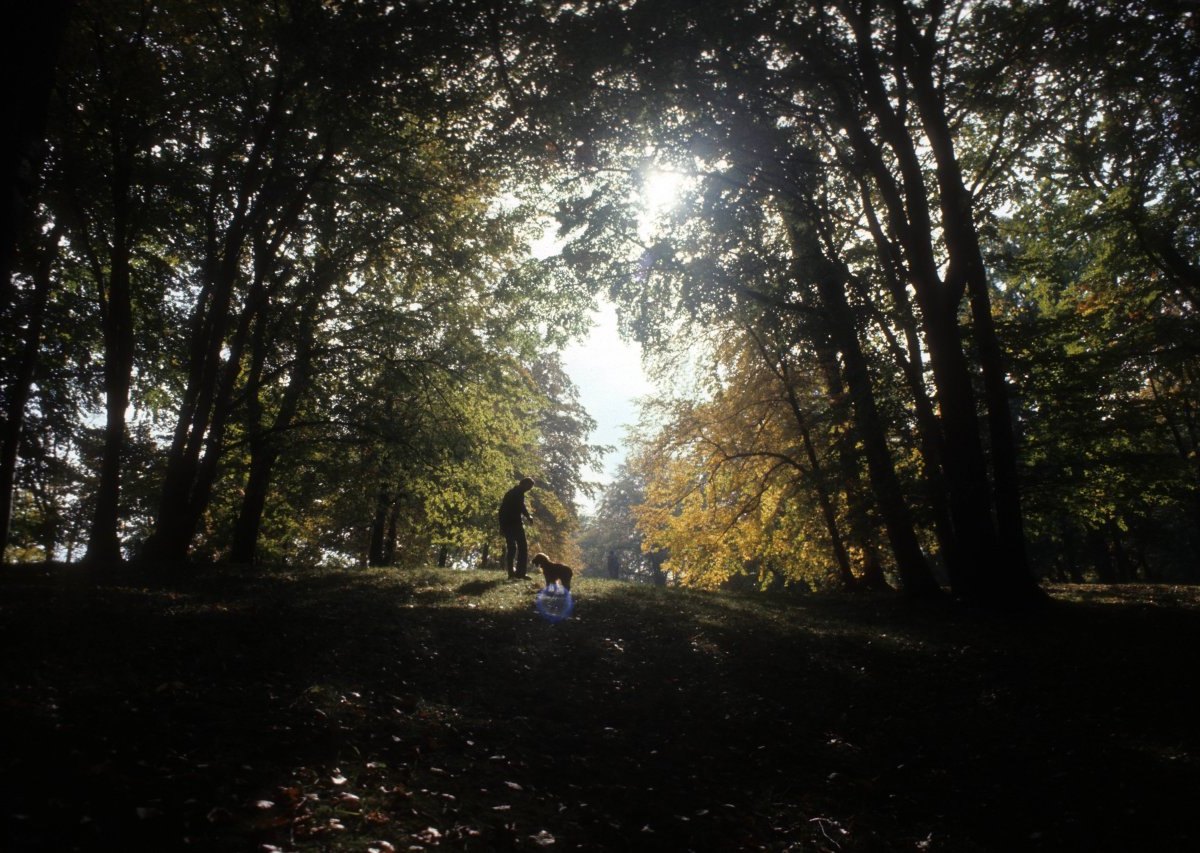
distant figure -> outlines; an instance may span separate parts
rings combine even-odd
[[[606,560],[606,568],[609,579],[619,579],[620,567],[619,560],[614,549],[610,549],[607,553]]]
[[[532,559],[532,563],[542,569],[545,582],[547,587],[556,582],[560,583],[565,590],[570,591],[573,571],[568,565],[551,561],[545,553],[537,553]]]
[[[505,563],[508,576],[512,578],[527,578],[528,545],[523,525],[523,518],[533,520],[525,504],[525,495],[535,484],[534,479],[526,477],[504,495],[500,504],[498,516],[499,524],[506,543]],[[514,557],[516,561],[516,566],[514,571]]]

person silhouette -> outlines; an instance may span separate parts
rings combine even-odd
[[[609,579],[619,579],[620,569],[620,563],[618,558],[614,549],[609,549],[606,558],[606,568]]]
[[[511,578],[527,578],[528,546],[523,524],[523,519],[533,519],[525,504],[525,494],[536,485],[532,478],[525,477],[515,486],[507,491],[500,502],[498,517],[500,528],[506,543],[505,562],[507,574]]]

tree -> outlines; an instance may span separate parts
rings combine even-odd
[[[643,500],[633,511],[646,546],[669,554],[663,568],[687,584],[712,587],[727,584],[748,573],[762,585],[798,583],[811,587],[853,583],[840,514],[830,495],[822,462],[830,450],[824,443],[816,449],[810,416],[798,421],[788,398],[792,391],[810,398],[799,381],[784,386],[765,365],[753,339],[733,338],[715,354],[722,369],[710,372],[711,393],[705,401],[679,400],[664,406],[659,419],[665,426],[646,441],[637,458],[636,467],[645,483]],[[737,358],[729,355],[733,346],[743,350]]]
[[[1033,42],[1008,59],[988,50],[985,69],[967,49],[990,37],[986,5],[949,10],[937,3],[916,11],[905,2],[766,3],[753,11],[657,1],[565,17],[558,44],[570,44],[576,73],[552,82],[529,66],[526,90],[541,87],[588,108],[567,116],[550,108],[543,132],[588,170],[590,180],[566,219],[591,221],[577,240],[580,265],[593,270],[605,250],[621,270],[611,279],[630,304],[663,304],[674,240],[668,236],[629,259],[638,229],[613,211],[616,195],[604,192],[613,172],[634,171],[650,145],[659,158],[709,183],[746,186],[746,201],[772,198],[805,214],[801,233],[814,232],[831,272],[813,278],[830,282],[821,299],[838,314],[831,276],[858,300],[852,311],[897,323],[886,331],[896,343],[916,329],[905,360],[916,366],[919,351],[927,352],[929,372],[906,375],[916,398],[932,390],[937,406],[918,420],[929,488],[945,489],[937,505],[948,509],[949,524],[939,524],[953,587],[964,596],[1004,604],[1028,600],[1037,594],[1025,555],[1012,413],[979,223],[986,221],[994,172],[1009,162],[987,154],[1030,142],[1047,113],[1009,124],[976,119],[1000,100],[997,79],[1029,56]],[[903,530],[902,514],[884,473],[873,479],[876,500]],[[877,436],[864,395],[854,417],[864,435]],[[920,562],[912,539],[900,533],[906,565]],[[591,235],[607,215],[608,249]],[[843,356],[853,348],[844,321],[838,337]],[[736,303],[738,290],[720,297],[707,288],[716,305]],[[661,308],[656,317],[642,313],[641,328],[672,314]],[[872,470],[887,468],[876,450]],[[819,254],[802,248],[800,255],[814,260]],[[522,84],[512,63],[509,75]]]
[[[595,513],[583,520],[580,542],[585,570],[591,576],[613,577],[612,564],[615,564],[615,579],[642,581],[662,585],[666,579],[662,567],[667,555],[662,551],[646,546],[635,516],[636,508],[645,503],[645,484],[635,465],[626,462],[620,465],[613,480],[603,487]]]
[[[1053,106],[1054,123],[1046,128],[1039,145],[1019,152],[1020,180],[1011,184],[1011,214],[997,222],[996,268],[1003,278],[1005,322],[1020,354],[1015,369],[1030,471],[1031,523],[1038,551],[1059,577],[1121,579],[1188,575],[1182,555],[1195,540],[1196,473],[1189,422],[1194,411],[1196,238],[1195,142],[1175,130],[1195,114],[1195,14],[1170,3],[1133,2],[1092,7],[1059,6],[1049,28],[1062,49],[1038,55],[1039,65],[1020,69],[1032,99]],[[1013,22],[997,9],[995,26],[1011,27]]]
[[[57,59],[65,28],[73,3],[68,0],[54,0],[46,3],[16,7],[10,18],[5,39],[5,54],[14,67],[22,69],[22,75],[9,77],[9,108],[4,130],[0,135],[0,319],[9,329],[24,325],[22,344],[16,352],[6,353],[3,365],[4,403],[0,424],[0,560],[7,548],[14,493],[14,479],[21,435],[51,281],[46,267],[36,261],[25,265],[25,271],[36,268],[33,291],[25,305],[18,294],[16,252],[19,240],[34,219],[33,209],[38,192],[45,149],[46,121]]]
[[[85,413],[96,407],[89,349],[101,341],[106,424],[95,484],[84,477],[85,504],[94,510],[89,557],[106,562],[134,550],[147,560],[177,561],[190,552],[254,561],[268,527],[266,553],[279,553],[278,541],[308,527],[303,552],[365,553],[374,533],[347,473],[371,468],[377,484],[402,471],[416,490],[388,501],[384,529],[398,530],[400,506],[431,541],[446,546],[471,539],[456,512],[476,517],[514,464],[523,465],[541,439],[514,417],[540,418],[545,402],[521,374],[578,329],[583,290],[552,264],[526,262],[529,231],[503,151],[479,143],[495,117],[477,69],[493,53],[486,31],[462,38],[463,12],[452,3],[430,8],[378,8],[304,1],[271,7],[235,2],[218,10],[173,3],[89,8],[70,23],[69,52],[50,127],[52,157],[38,225],[45,247],[30,245],[21,285],[31,319],[46,293],[59,229],[65,234],[57,278],[66,293],[86,282],[98,311],[57,316],[48,336],[69,338],[82,366],[64,393]],[[569,438],[573,413],[566,402],[557,423],[544,422],[559,481],[568,491],[578,485]],[[355,508],[354,535],[323,507],[310,519],[282,519],[288,505],[305,513],[317,506]],[[311,476],[334,473],[330,491],[349,491],[324,502]],[[339,445],[357,448],[354,465],[330,451]],[[15,387],[32,387],[13,360]],[[46,370],[59,370],[73,355],[62,352]],[[25,341],[37,344],[37,324],[29,321]],[[471,479],[479,464],[499,473]],[[280,464],[297,466],[280,481]],[[334,520],[332,532],[313,528]]]

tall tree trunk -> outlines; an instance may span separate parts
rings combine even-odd
[[[14,73],[6,74],[5,120],[0,128],[0,310],[6,308],[13,299],[12,273],[18,237],[24,230],[23,222],[35,199],[43,154],[48,111],[60,48],[75,0],[41,0],[41,2],[7,4],[4,14],[6,21],[2,52]]]
[[[250,446],[251,456],[250,469],[231,545],[230,560],[236,563],[253,563],[256,558],[262,518],[270,488],[275,464],[280,454],[279,437],[291,427],[302,399],[311,385],[313,352],[313,325],[319,301],[317,293],[306,302],[298,327],[297,351],[280,407],[269,430],[265,430],[261,421],[261,378],[267,349],[266,318],[261,316],[257,322],[250,380],[248,384],[248,428],[251,435]]]
[[[175,445],[164,488],[163,507],[171,505],[171,513],[160,512],[154,533],[146,544],[144,554],[158,560],[176,561],[185,559],[200,522],[208,506],[224,452],[225,432],[233,412],[235,391],[243,374],[242,359],[249,343],[252,330],[265,313],[272,290],[266,285],[276,245],[261,246],[257,247],[254,273],[239,311],[231,317],[233,281],[229,280],[215,289],[224,298],[223,321],[210,324],[208,340],[196,378],[196,404],[190,408],[190,423],[181,419],[182,430],[177,429]],[[239,276],[239,263],[222,264],[222,278],[235,279]],[[233,333],[226,343],[225,333],[231,320],[236,322]]]
[[[889,227],[903,250],[906,270],[921,310],[924,340],[932,368],[942,429],[944,470],[954,528],[954,550],[945,556],[954,592],[980,600],[988,597],[985,579],[994,576],[998,559],[996,530],[992,515],[991,485],[979,427],[971,370],[964,351],[957,313],[962,293],[946,287],[940,276],[932,240],[936,232],[929,207],[929,195],[919,155],[903,114],[898,112],[883,84],[885,75],[879,63],[870,5],[844,6],[857,42],[856,67],[863,86],[860,93],[900,172],[898,182],[879,146],[874,141],[850,91],[838,89],[839,113],[863,168],[871,175],[885,205]]]
[[[926,387],[919,329],[907,291],[902,280],[903,259],[895,244],[887,237],[880,223],[866,183],[861,185],[862,204],[888,291],[892,297],[893,309],[904,337],[903,347],[894,338],[884,317],[879,317],[878,326],[888,342],[889,349],[903,373],[912,398],[917,423],[926,495],[942,559],[946,565],[954,563],[955,540],[944,470],[944,438],[939,421]],[[865,304],[871,301],[860,287],[859,293]],[[843,273],[849,277],[852,272],[843,265]]]
[[[103,320],[105,344],[104,384],[106,404],[106,416],[99,482],[96,492],[96,506],[84,559],[85,563],[115,563],[122,559],[118,532],[123,455],[126,438],[126,411],[129,404],[133,355],[130,306],[127,291],[121,295],[117,289],[118,272],[114,263],[113,290],[107,317]]]
[[[52,285],[52,268],[57,255],[57,246],[62,227],[56,224],[37,260],[33,277],[34,288],[30,295],[25,332],[13,380],[5,396],[6,404],[0,440],[0,561],[2,561],[8,542],[15,486],[15,473],[26,410],[37,365],[45,313]],[[48,560],[53,555],[47,553]]]
[[[257,545],[262,516],[265,506],[271,470],[276,455],[263,421],[262,389],[267,350],[267,322],[261,315],[255,323],[252,337],[250,365],[247,374],[245,394],[245,428],[248,439],[250,462],[242,499],[230,542],[229,561],[236,564],[255,564],[257,557]]]
[[[12,281],[17,242],[37,193],[42,161],[48,111],[60,47],[74,0],[48,0],[44,2],[15,4],[6,9],[7,24],[3,43],[10,68],[21,70],[7,75],[6,119],[0,131],[0,312],[11,308],[16,292]],[[49,289],[49,266],[42,282],[42,263],[39,259],[28,316],[28,325],[12,383],[7,393],[0,445],[0,563],[8,545],[15,484],[14,480],[26,405],[30,394]],[[52,245],[56,244],[59,231],[56,224]]]
[[[812,339],[824,380],[829,404],[839,423],[846,425],[847,429],[834,449],[846,504],[850,535],[849,541],[863,553],[861,575],[862,585],[871,588],[882,588],[887,586],[872,535],[868,514],[868,500],[861,481],[861,457],[854,439],[857,433],[853,419],[844,411],[848,400],[840,366],[837,359],[837,350],[827,335],[815,334]]]
[[[894,3],[900,34],[910,42],[910,78],[923,127],[935,160],[944,239],[949,260],[946,286],[952,292],[965,285],[971,308],[973,334],[978,348],[987,414],[994,503],[1000,559],[984,564],[993,574],[980,578],[989,596],[1002,601],[1027,599],[1036,592],[1036,584],[1029,569],[1021,508],[1016,443],[1002,351],[991,312],[989,285],[975,224],[972,198],[963,180],[943,102],[935,87],[933,61],[904,3]]]
[[[204,454],[196,461],[194,479],[188,494],[186,510],[178,520],[177,539],[184,557],[210,503],[213,489],[220,471],[220,465],[225,453],[225,434],[233,414],[235,392],[243,372],[242,359],[251,325],[262,309],[259,292],[262,283],[255,283],[233,339],[229,346],[230,354],[223,367],[221,378],[212,402],[212,416],[203,444]]]
[[[843,282],[836,268],[824,258],[816,235],[808,223],[791,215],[787,223],[791,242],[799,268],[810,274],[826,312],[832,342],[842,354],[845,379],[854,410],[856,427],[863,442],[870,479],[905,593],[916,596],[935,595],[939,590],[919,545],[911,516],[895,471],[881,417],[878,411],[866,361],[861,349],[852,311],[847,301]]]
[[[200,458],[215,417],[221,377],[236,364],[232,362],[223,370],[222,350],[224,346],[245,233],[239,228],[228,233],[221,261],[210,261],[210,268],[216,268],[204,287],[205,303],[199,307],[191,343],[187,382],[170,451],[153,532],[142,547],[138,559],[154,562],[176,562],[186,559],[196,522],[193,493],[200,475]]]
[[[388,515],[392,500],[390,492],[387,488],[380,488],[377,495],[375,513],[372,521],[367,559],[368,566],[376,567],[385,565],[385,541]]]
[[[839,578],[844,587],[853,588],[855,581],[849,557],[840,530],[834,505],[826,484],[826,478],[812,442],[810,431],[802,420],[798,425],[809,464],[819,504],[831,542],[838,570]]]
[[[248,242],[262,228],[269,196],[265,188],[265,173],[270,166],[267,152],[279,128],[284,96],[282,75],[278,76],[262,121],[257,124],[246,161],[233,188],[237,201],[223,233],[217,222],[216,200],[228,187],[210,186],[211,201],[207,216],[207,253],[202,288],[195,308],[189,346],[188,375],[170,451],[153,531],[141,549],[139,560],[171,562],[185,560],[203,508],[197,513],[198,504],[208,504],[204,481],[215,475],[215,458],[209,471],[202,470],[201,454],[206,448],[217,449],[223,436],[213,434],[214,423],[228,414],[220,397],[230,370],[237,371],[241,350],[231,356],[228,366],[223,356],[229,326],[235,319],[231,312]],[[245,305],[238,315],[246,329],[253,316]],[[258,267],[254,279],[260,283],[266,268]]]
[[[126,411],[129,405],[134,353],[131,264],[131,210],[132,156],[119,132],[114,129],[112,146],[113,176],[112,242],[106,288],[104,274],[98,268],[95,273],[104,345],[104,382],[106,418],[99,482],[95,497],[96,505],[84,563],[114,563],[122,560],[118,531],[123,457],[126,440]]]
[[[233,531],[229,556],[230,562],[241,564],[255,564],[258,558],[258,544],[262,520],[269,491],[272,471],[279,454],[270,439],[252,440],[250,466],[239,512]]]
[[[848,435],[842,437],[835,450],[846,508],[849,531],[849,542],[862,553],[861,572],[861,586],[872,589],[882,589],[888,586],[875,544],[869,512],[869,500],[862,479],[861,455],[855,442],[849,439],[856,433],[852,429]],[[831,393],[844,398],[844,391],[835,358],[824,359]]]
[[[401,509],[399,501],[394,499],[389,514],[385,534],[383,561],[385,565],[392,566],[396,565],[398,549],[398,528]]]
[[[828,273],[818,275],[818,287],[834,319],[835,339],[842,354],[846,381],[855,412],[855,422],[863,442],[870,477],[894,556],[904,592],[909,595],[922,596],[937,593],[938,587],[918,543],[912,518],[904,497],[887,444],[881,417],[876,405],[866,362],[860,348],[842,283]]]

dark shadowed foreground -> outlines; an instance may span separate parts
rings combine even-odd
[[[484,572],[419,571],[319,572],[87,577],[77,570],[5,569],[0,580],[2,849],[8,850],[131,849],[264,850],[553,849],[620,850],[1197,850],[1197,649],[1200,645],[1197,592],[1181,588],[1055,589],[1056,603],[1036,615],[1004,619],[952,609],[917,609],[893,599],[791,599],[688,593],[578,579],[575,616],[556,626],[542,620],[532,607],[536,588]]]

